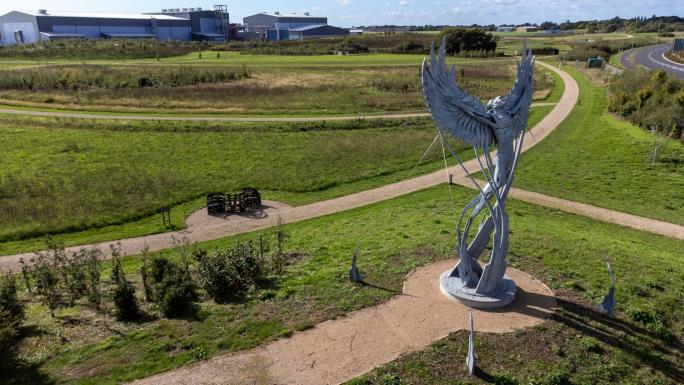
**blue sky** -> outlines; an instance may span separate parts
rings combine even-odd
[[[678,0],[502,0],[334,0],[321,1],[301,0],[277,1],[273,0],[227,1],[204,2],[200,0],[186,0],[140,1],[125,0],[109,1],[75,0],[50,1],[44,0],[27,0],[17,1],[3,0],[0,4],[0,15],[14,9],[31,10],[42,8],[57,11],[122,12],[137,12],[154,11],[164,8],[201,7],[208,9],[215,3],[228,3],[232,22],[240,22],[243,17],[263,11],[301,12],[308,11],[317,15],[328,16],[330,24],[346,27],[362,25],[395,24],[399,25],[414,24],[513,24],[527,22],[538,23],[548,20],[554,21],[598,19],[610,18],[615,16],[626,17],[660,15],[684,15],[684,1]]]

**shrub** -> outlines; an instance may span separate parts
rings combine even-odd
[[[531,49],[532,53],[536,55],[558,55],[560,51],[559,50],[558,48],[554,47],[547,46],[545,47],[535,47]]]
[[[25,317],[25,311],[23,302],[18,298],[17,291],[17,286],[15,278],[10,272],[0,276],[0,356],[2,356],[10,350],[19,335],[19,329]]]
[[[119,242],[116,246],[112,246],[112,252],[114,264],[111,277],[115,285],[113,296],[113,300],[115,307],[116,318],[121,321],[133,321],[139,319],[140,313],[135,295],[135,288],[126,278],[120,260],[120,253],[121,245]]]
[[[94,248],[89,250],[82,250],[85,256],[85,270],[87,285],[87,293],[86,295],[90,303],[94,305],[98,310],[101,302],[100,279],[100,260],[101,254],[100,249]]]
[[[148,277],[152,291],[152,299],[158,305],[161,312],[168,318],[173,318],[187,315],[193,308],[193,302],[198,299],[194,282],[188,270],[181,267],[161,257],[156,257],[151,260],[148,273]]]
[[[682,101],[684,86],[684,82],[662,71],[655,71],[651,73],[644,71],[626,71],[622,74],[614,77],[610,81],[608,88],[609,93],[608,106],[609,111],[616,113],[626,118],[635,124],[647,130],[657,132],[675,139],[679,139],[683,141],[682,132],[684,128],[684,105]]]
[[[125,278],[117,282],[113,297],[115,309],[116,318],[121,321],[133,321],[139,319],[140,313],[135,295],[135,287]]]
[[[218,303],[223,303],[242,296],[263,278],[265,270],[264,261],[252,242],[237,244],[231,249],[226,252],[218,251],[209,254],[201,250],[195,250],[194,255],[199,264],[200,282],[207,294]]]
[[[32,278],[35,283],[36,291],[41,297],[42,304],[48,308],[52,317],[54,317],[54,313],[61,303],[62,293],[59,284],[59,279],[57,270],[52,264],[48,257],[47,253],[38,253],[36,257],[31,259],[33,263],[32,270]]]
[[[462,51],[481,51],[488,52],[495,51],[497,47],[497,40],[494,35],[483,30],[474,28],[467,29],[467,28],[454,27],[444,29],[439,35],[439,40],[446,39],[446,54],[453,55],[460,53]]]

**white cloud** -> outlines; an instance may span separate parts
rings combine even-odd
[[[400,0],[399,2],[399,6],[407,6],[409,3],[409,1],[407,0]]]
[[[339,2],[341,5],[341,6],[345,7],[349,5],[350,4],[350,0],[339,0]]]

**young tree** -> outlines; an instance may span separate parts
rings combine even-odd
[[[277,274],[281,274],[284,269],[286,261],[286,255],[284,249],[286,240],[289,238],[289,234],[285,230],[282,221],[279,217],[278,223],[275,229],[274,235],[276,243],[274,252],[272,255],[272,267],[273,271]]]
[[[142,265],[140,271],[144,292],[146,302],[152,302],[152,289],[149,282],[148,275],[149,253],[149,247],[146,246],[142,251]]]
[[[198,268],[200,275],[200,283],[210,297],[219,303],[225,303],[232,299],[241,297],[252,287],[262,279],[265,271],[264,262],[259,252],[252,242],[243,243],[239,242],[231,249],[226,252],[216,251],[210,254],[203,250],[197,249],[194,253],[195,257],[198,262]]]
[[[60,280],[55,267],[49,260],[47,255],[43,253],[38,253],[36,257],[32,259],[33,263],[32,272],[32,276],[37,292],[41,297],[41,301],[49,310],[52,317],[54,318],[55,311],[61,304],[62,293],[59,284]]]
[[[0,276],[0,356],[4,355],[14,344],[19,334],[19,329],[25,317],[25,307],[23,302],[18,298],[16,281],[14,277],[10,272]]]
[[[169,318],[179,317],[188,314],[193,308],[193,304],[198,298],[194,282],[192,278],[184,268],[161,257],[155,257],[150,262],[147,274],[152,290],[152,298],[164,315]]]
[[[100,278],[101,274],[100,263],[101,251],[94,247],[93,249],[87,250],[85,254],[85,271],[87,286],[87,297],[90,303],[94,305],[98,310],[101,303]]]

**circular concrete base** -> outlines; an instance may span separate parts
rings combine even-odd
[[[499,294],[494,296],[488,296],[477,294],[475,288],[468,288],[463,286],[460,278],[450,276],[454,269],[450,269],[441,274],[440,279],[440,288],[443,294],[452,300],[476,309],[494,309],[506,306],[514,300],[516,292],[516,286],[513,280],[509,276],[504,276],[501,290]]]

